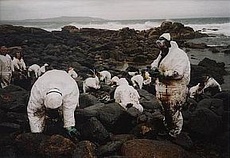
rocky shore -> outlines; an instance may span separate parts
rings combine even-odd
[[[75,111],[76,127],[80,132],[81,136],[78,140],[70,140],[63,131],[61,121],[57,120],[54,113],[50,112],[47,120],[46,131],[42,134],[32,134],[30,133],[26,109],[31,86],[26,83],[22,83],[17,85],[12,85],[0,90],[0,157],[76,157],[85,157],[89,158],[98,157],[107,157],[114,158],[125,157],[152,158],[153,156],[162,158],[195,157],[211,157],[215,158],[220,157],[229,157],[229,105],[230,91],[224,91],[210,98],[205,98],[197,102],[193,100],[189,100],[183,108],[184,126],[182,134],[175,140],[170,139],[161,132],[165,130],[162,123],[161,109],[158,101],[153,94],[145,90],[138,90],[141,97],[140,102],[145,109],[143,113],[139,114],[133,109],[126,111],[117,104],[113,102],[108,102],[103,98],[108,95],[112,88],[109,86],[102,84],[102,88],[98,91],[85,94],[80,93],[80,108]],[[222,47],[214,47],[210,48],[206,43],[194,43],[188,40],[209,36],[206,34],[202,34],[180,23],[163,22],[160,27],[142,31],[126,28],[117,31],[88,28],[77,28],[73,26],[64,26],[61,31],[54,31],[50,32],[37,28],[29,28],[20,26],[4,25],[0,25],[0,44],[9,47],[19,46],[23,48],[24,59],[27,65],[49,63],[49,69],[56,68],[66,70],[69,65],[73,66],[79,75],[78,84],[82,93],[82,82],[88,70],[94,68],[98,70],[110,70],[113,76],[121,73],[121,70],[126,62],[131,67],[142,67],[150,64],[157,56],[159,51],[156,47],[155,40],[164,32],[170,32],[173,40],[177,41],[180,47],[188,51],[195,50],[210,49],[210,52],[217,50],[224,53],[230,52],[230,46]],[[191,80],[190,86],[197,84],[203,74],[208,73],[214,77],[220,84],[224,83],[223,76],[227,74],[224,63],[206,58],[196,65],[192,65]]]

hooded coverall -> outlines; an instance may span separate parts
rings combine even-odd
[[[28,115],[31,131],[33,133],[40,133],[42,132],[44,128],[45,118],[45,113],[44,111],[46,107],[46,105],[44,105],[44,99],[49,91],[53,89],[57,89],[62,93],[63,101],[62,99],[62,104],[60,108],[62,108],[63,117],[64,121],[64,128],[69,128],[67,127],[75,126],[75,122],[74,113],[75,109],[79,106],[79,91],[78,86],[74,79],[66,72],[61,70],[50,70],[40,77],[37,80],[32,87],[29,101],[27,109]],[[48,107],[51,108],[53,107]]]
[[[128,84],[128,82],[125,78],[121,78],[120,80],[119,78],[118,85],[119,85],[116,89],[114,93],[114,96],[115,102],[119,103],[123,108],[127,110],[127,105],[130,104],[141,112],[143,112],[143,108],[141,104],[139,103],[139,99],[140,97],[136,89]]]
[[[135,88],[138,84],[139,89],[142,89],[143,85],[143,83],[144,79],[142,75],[138,74],[138,75],[133,76],[131,79],[133,85]]]
[[[39,71],[40,75],[44,74],[46,71],[46,67],[48,67],[48,64],[46,63],[42,66],[41,67]]]
[[[15,71],[15,67],[16,69],[21,71],[26,70],[26,65],[23,59],[24,58],[18,59],[15,57],[14,56],[12,63],[13,67],[12,68],[13,73]]]
[[[40,70],[40,66],[36,64],[31,65],[28,69],[28,75],[30,78],[30,72],[34,72],[36,78],[37,78],[41,75]]]
[[[2,55],[0,55],[0,79],[1,87],[3,88],[9,85],[11,81],[12,73],[12,66],[11,59],[9,57]]]
[[[204,83],[204,87],[201,91],[200,89],[200,93],[204,93],[206,91],[204,90],[211,89],[213,90],[213,94],[211,95],[214,95],[216,91],[216,93],[223,91],[222,90],[220,84],[212,77],[207,77],[207,81],[205,82]]]
[[[160,74],[164,76],[163,78],[156,78],[156,97],[161,101],[165,114],[165,122],[168,129],[170,135],[175,137],[177,135],[181,132],[183,124],[183,119],[181,111],[181,107],[185,102],[187,97],[188,91],[187,85],[189,84],[190,80],[190,62],[188,57],[186,53],[181,49],[180,49],[175,41],[170,41],[171,46],[167,55],[160,61],[161,57],[161,51],[157,58],[151,65],[152,69],[158,68]]]
[[[99,72],[100,76],[99,79],[100,77],[100,81],[105,81],[105,84],[109,85],[111,82],[111,73],[108,71],[104,70],[104,71]]]

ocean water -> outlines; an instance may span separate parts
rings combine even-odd
[[[97,21],[93,20],[89,21],[89,20],[85,21],[83,20],[79,22],[71,21],[65,21],[51,22],[53,21],[47,22],[35,22],[17,21],[11,22],[12,24],[17,25],[32,27],[36,27],[44,29],[48,31],[61,30],[61,28],[67,25],[72,25],[77,27],[78,28],[94,28],[101,29],[118,30],[127,27],[137,30],[146,30],[155,27],[159,27],[163,21],[167,21],[178,22],[182,23],[186,26],[190,26],[191,27],[196,31],[198,30],[205,33],[224,34],[222,35],[230,36],[230,17],[223,17],[221,18],[200,18],[178,19],[152,19],[130,20],[103,20]]]

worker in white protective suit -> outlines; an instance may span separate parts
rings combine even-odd
[[[133,87],[135,87],[137,89],[142,89],[143,85],[144,78],[143,77],[141,74],[138,74],[136,75],[132,77],[131,76],[131,80]]]
[[[109,71],[105,70],[98,72],[98,76],[100,81],[104,81],[105,83],[105,84],[109,85],[111,82],[111,73]]]
[[[124,78],[120,78],[118,82],[118,86],[115,90],[114,95],[115,102],[119,103],[123,108],[127,110],[128,108],[133,107],[137,109],[141,112],[143,112],[143,108],[141,104],[139,102],[140,97],[136,89],[128,84],[128,81]]]
[[[31,64],[33,65],[29,66],[28,71],[28,77],[31,77],[31,74],[29,73],[34,72],[35,76],[35,78],[37,78],[41,75],[40,70],[40,66],[37,64]]]
[[[197,84],[197,85],[190,88],[189,93],[191,98],[196,98],[196,96],[201,96],[199,95],[205,94],[207,96],[213,96],[218,93],[222,91],[222,89],[220,85],[214,78],[209,75],[205,75],[203,76],[202,77],[201,82]]]
[[[17,49],[15,54],[15,58],[14,56],[12,62],[13,67],[12,65],[12,71],[14,72],[16,70],[21,72],[26,70],[26,65],[22,56],[21,50],[19,49]]]
[[[41,67],[39,71],[40,76],[44,74],[46,71],[46,67],[50,66],[46,63],[42,66]]]
[[[75,125],[74,111],[79,105],[79,91],[78,86],[74,79],[70,77],[66,71],[58,70],[50,70],[37,79],[32,88],[29,100],[27,109],[30,127],[32,133],[39,133],[43,132],[45,124],[45,116],[46,118],[45,110],[46,108],[53,109],[57,109],[61,110],[63,116],[64,128],[66,129],[67,133],[72,138],[77,132]]]
[[[10,56],[7,53],[8,49],[4,46],[1,47],[0,56],[0,83],[1,88],[5,88],[7,86],[11,83],[12,73],[12,65]]]
[[[118,86],[119,77],[117,76],[113,76],[111,80],[111,81],[110,85],[113,86],[111,87]]]
[[[190,62],[188,57],[186,53],[181,49],[180,49],[175,41],[171,41],[170,33],[163,33],[156,42],[156,43],[160,50],[160,53],[156,60],[154,60],[150,67],[158,73],[156,81],[156,97],[161,101],[164,111],[165,118],[164,122],[166,126],[169,131],[169,136],[176,137],[181,132],[183,124],[183,119],[182,115],[181,110],[182,105],[186,102],[188,91],[187,85],[189,84],[190,80]]]

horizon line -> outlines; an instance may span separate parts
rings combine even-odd
[[[177,17],[173,18],[175,17],[167,18],[144,18],[128,19],[106,19],[98,17],[88,16],[54,16],[56,17],[41,18],[37,18],[21,19],[4,19],[0,21],[19,21],[40,20],[45,20],[59,18],[87,18],[98,19],[106,21],[121,21],[138,20],[158,20],[169,19],[167,20],[173,19],[171,20],[178,19],[194,19],[211,18],[230,18],[230,16],[207,16],[201,17],[203,16],[199,17]]]

